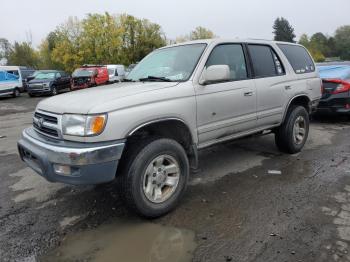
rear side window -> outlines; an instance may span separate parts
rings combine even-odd
[[[315,71],[315,67],[314,63],[312,59],[304,47],[295,45],[282,44],[278,44],[278,46],[282,51],[289,61],[293,68],[296,74],[301,74],[313,72]]]
[[[213,65],[228,65],[230,69],[230,79],[231,81],[247,79],[248,76],[244,53],[242,45],[238,44],[223,44],[215,47],[210,55],[206,64],[206,68]]]
[[[253,65],[255,76],[259,78],[264,77],[270,77],[282,75],[285,73],[283,66],[280,60],[276,54],[270,46],[264,45],[257,45],[248,45],[248,48]]]

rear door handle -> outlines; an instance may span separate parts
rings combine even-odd
[[[246,92],[245,91],[244,96],[253,96],[253,92]]]

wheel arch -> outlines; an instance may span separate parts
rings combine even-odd
[[[182,145],[190,159],[191,166],[196,166],[198,163],[197,148],[196,143],[197,145],[195,134],[191,132],[190,126],[183,120],[179,118],[175,117],[164,118],[151,120],[138,125],[132,129],[127,134],[127,140],[135,140],[149,136],[155,136],[164,137],[168,138],[173,139]]]
[[[284,122],[288,112],[289,108],[294,105],[299,105],[305,107],[305,108],[310,115],[311,111],[311,107],[310,106],[311,100],[308,96],[307,94],[298,94],[290,99],[286,107],[283,117],[282,123]]]

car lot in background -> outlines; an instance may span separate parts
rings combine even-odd
[[[99,85],[107,84],[109,80],[109,76],[108,71],[106,66],[91,65],[87,65],[79,68],[74,71],[72,75],[71,89],[73,90],[87,88]]]
[[[18,76],[15,75],[7,72],[8,71],[2,70],[0,70],[0,97],[5,96],[11,96],[16,97],[20,95],[19,82],[20,81],[18,77]]]
[[[125,66],[123,65],[107,65],[108,72],[109,76],[109,82],[112,83],[121,82],[125,77]]]
[[[51,70],[43,70],[36,74],[35,77],[30,82],[29,80],[27,91],[29,96],[42,95],[56,95],[63,90],[70,89],[70,85],[71,79],[70,75],[63,71]]]
[[[319,113],[328,113],[345,114],[350,116],[350,65],[343,64],[341,65],[328,65],[318,66],[318,69],[323,82],[323,86],[322,91],[323,91],[322,98],[319,104],[317,111]]]
[[[27,83],[26,79],[27,77],[35,72],[35,70],[24,66],[0,66],[0,70],[3,70],[8,72],[9,73],[17,76],[19,80],[17,86],[21,92],[23,92],[25,91],[27,87]]]

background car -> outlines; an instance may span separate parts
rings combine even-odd
[[[123,65],[107,65],[108,72],[109,76],[109,82],[112,83],[121,82],[125,77],[125,66]]]
[[[87,88],[99,85],[107,84],[109,80],[109,76],[108,71],[106,66],[89,65],[85,65],[77,69],[73,72],[72,77],[71,89],[73,90],[78,89]]]
[[[22,92],[26,91],[27,85],[27,77],[35,72],[35,70],[24,66],[0,66],[0,70],[3,70],[9,73],[17,76],[19,80],[18,85],[19,90]]]
[[[51,70],[43,70],[38,73],[35,76],[30,82],[29,80],[27,91],[30,96],[47,94],[54,95],[58,94],[62,90],[66,89],[70,89],[70,85],[71,79],[70,75],[63,71]]]
[[[11,96],[16,97],[20,95],[20,91],[18,86],[19,84],[19,79],[17,75],[11,74],[4,70],[0,70],[0,97],[5,96]]]
[[[321,79],[322,78],[323,84],[322,93],[323,91],[322,97],[317,110],[318,113],[327,113],[346,114],[350,117],[350,65],[329,65],[327,66],[319,66],[318,68]]]

